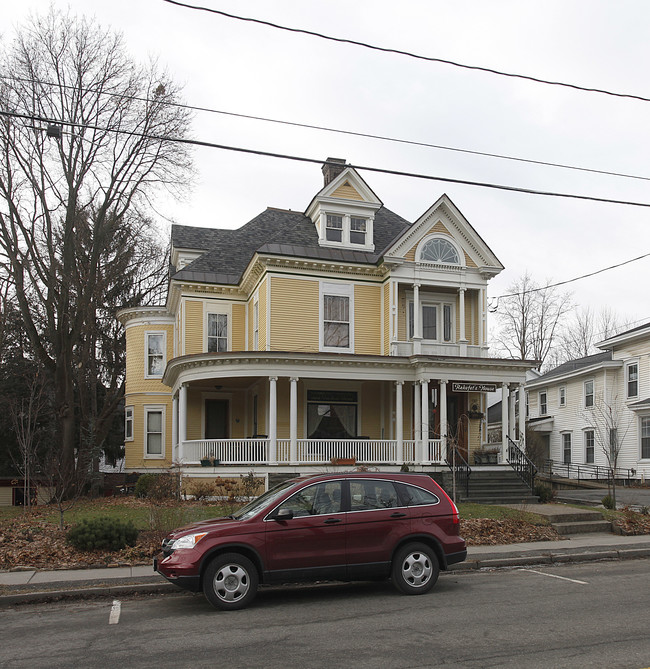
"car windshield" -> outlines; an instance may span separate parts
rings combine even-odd
[[[282,494],[290,488],[296,485],[296,480],[291,480],[279,484],[261,495],[238,510],[231,517],[238,520],[243,520],[247,519],[271,506]]]

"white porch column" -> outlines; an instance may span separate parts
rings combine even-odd
[[[180,456],[178,420],[178,393],[172,397],[172,464],[180,463]]]
[[[514,392],[514,387],[509,387],[509,434],[510,438],[514,441],[516,440],[515,429],[516,424],[515,417],[515,404],[516,396]]]
[[[269,410],[268,414],[269,420],[268,430],[269,446],[268,459],[270,464],[277,464],[277,377],[273,376],[269,378]]]
[[[420,300],[419,293],[420,283],[413,283],[413,304],[414,302],[413,311],[413,354],[420,354],[421,352],[422,330]]]
[[[395,384],[395,407],[396,411],[395,418],[396,455],[397,464],[404,464],[403,424],[403,381],[397,381]]]
[[[508,398],[509,392],[507,383],[502,383],[502,400],[501,404],[502,424],[502,443],[501,462],[504,463],[507,461],[507,447],[508,425]]]
[[[460,337],[459,341],[462,343],[467,342],[466,333],[465,310],[465,296],[466,288],[459,288],[459,321]]]
[[[414,410],[413,422],[414,426],[414,433],[413,437],[417,448],[417,444],[421,439],[422,432],[421,431],[422,424],[421,403],[421,390],[419,386],[419,382],[415,382],[413,386],[414,404],[413,402]]]
[[[448,428],[447,423],[447,380],[440,380],[439,385],[440,385],[439,398],[440,424],[441,446],[441,459],[443,463],[447,455],[447,432]]]
[[[425,459],[428,460],[429,452],[428,444],[429,438],[429,384],[427,380],[423,380],[421,383],[421,400],[422,434],[419,452],[416,464],[422,464]]]
[[[187,438],[187,386],[183,384],[179,387],[178,400],[178,431],[179,453],[179,458],[183,460],[184,452],[184,443]]]
[[[298,413],[297,388],[298,378],[292,376],[290,379],[290,464],[298,464],[297,431],[297,417]]]
[[[519,406],[519,445],[523,451],[525,451],[526,445],[526,437],[525,433],[526,419],[526,393],[524,384],[519,384],[518,394]]]

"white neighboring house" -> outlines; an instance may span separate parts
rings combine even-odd
[[[550,457],[555,463],[609,467],[607,450],[615,443],[620,447],[615,463],[620,475],[640,479],[650,478],[650,322],[600,342],[597,346],[603,352],[565,363],[526,384],[529,409],[528,427],[539,433],[548,443]],[[572,476],[577,476],[576,467],[571,467]]]

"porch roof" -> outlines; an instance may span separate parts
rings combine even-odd
[[[173,388],[183,382],[221,378],[267,376],[296,376],[300,378],[314,378],[404,381],[415,381],[437,379],[449,381],[507,383],[525,383],[525,373],[536,363],[529,361],[503,359],[442,356],[391,356],[302,352],[256,351],[248,352],[203,353],[181,356],[173,359],[168,363],[162,382]]]

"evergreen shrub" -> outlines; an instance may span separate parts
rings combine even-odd
[[[138,535],[138,531],[131,521],[125,522],[111,517],[99,517],[91,519],[86,519],[69,530],[66,536],[66,541],[79,551],[107,550],[114,551],[127,547],[135,545]]]

